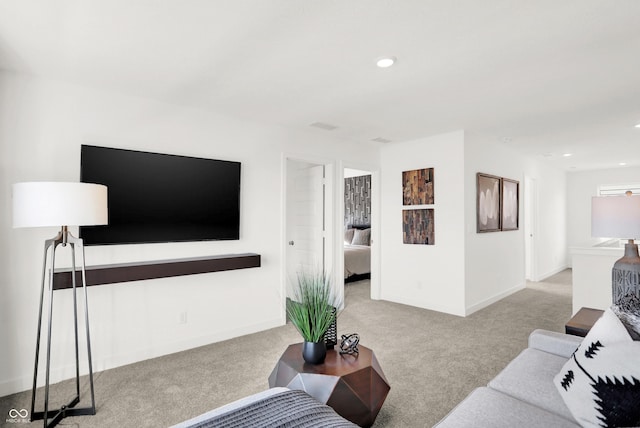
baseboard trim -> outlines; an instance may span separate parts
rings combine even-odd
[[[539,276],[538,280],[535,282],[541,282],[552,276],[561,272],[571,267],[567,265],[564,265],[546,273]]]
[[[209,335],[205,335],[142,349],[136,350],[130,353],[108,356],[104,358],[97,358],[94,348],[93,360],[94,375],[102,371],[142,361],[196,348],[246,335],[255,333],[284,325],[285,321],[279,317],[259,323],[245,326]],[[33,373],[31,372],[17,378],[0,381],[0,398],[15,393],[31,390],[33,380]],[[51,385],[75,377],[75,365],[71,364],[51,369]],[[44,371],[38,375],[38,387],[44,386]],[[81,376],[88,374],[87,369],[83,370],[81,365]],[[87,356],[80,355],[81,360]]]
[[[526,287],[526,283],[523,282],[511,288],[497,294],[489,298],[477,303],[467,307],[465,311],[465,316],[468,316],[496,302],[501,300],[506,297],[519,291],[524,289]]]
[[[436,305],[430,304],[426,305],[422,305],[415,300],[406,298],[401,296],[385,294],[379,299],[382,300],[405,305],[415,307],[422,309],[434,311],[464,317],[464,312],[452,307],[441,305]]]

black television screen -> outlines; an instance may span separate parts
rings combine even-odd
[[[81,181],[106,185],[108,189],[109,224],[105,226],[84,226],[80,228],[80,235],[86,245],[125,244],[215,240],[239,240],[241,166],[239,162],[208,159],[85,145],[81,146]]]

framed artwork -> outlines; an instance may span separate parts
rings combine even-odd
[[[429,205],[434,204],[434,168],[426,168],[417,170],[405,171],[402,173],[403,195],[403,205]]]
[[[434,233],[434,209],[412,209],[408,210],[403,210],[403,244],[412,244],[433,245],[435,244]]]
[[[519,229],[519,182],[514,180],[503,178],[502,181],[502,192],[501,215],[501,227],[502,231],[515,230]]]
[[[501,178],[483,173],[477,173],[477,233],[501,231],[500,222],[501,218],[500,205]]]

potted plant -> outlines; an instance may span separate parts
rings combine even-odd
[[[297,274],[297,281],[293,290],[293,298],[287,301],[287,312],[289,319],[303,337],[303,357],[306,362],[313,364],[318,364],[323,362],[326,355],[326,347],[324,341],[325,334],[335,319],[336,315],[335,309],[338,305],[328,275],[323,271],[308,272],[304,271]]]

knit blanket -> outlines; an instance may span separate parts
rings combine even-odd
[[[319,402],[304,392],[296,390],[288,390],[248,404],[247,405],[220,415],[189,425],[189,428],[242,428],[246,427],[257,428],[273,428],[277,427],[298,428],[353,428],[357,426],[338,415],[332,408]]]

